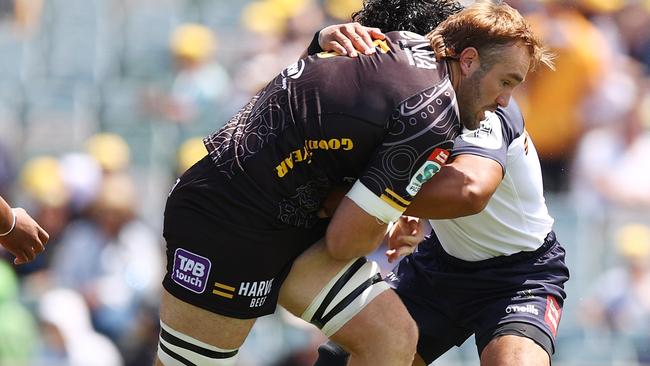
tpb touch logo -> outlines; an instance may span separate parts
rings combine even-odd
[[[203,293],[206,287],[210,271],[211,265],[210,260],[181,248],[175,250],[173,269],[171,276],[172,280],[181,286],[191,291],[198,293]]]

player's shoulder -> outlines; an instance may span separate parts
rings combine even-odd
[[[380,61],[387,60],[385,67],[392,70],[392,74],[405,86],[421,86],[422,90],[438,88],[439,84],[443,84],[448,77],[448,69],[445,63],[440,61],[436,60],[435,53],[431,47],[430,40],[426,37],[416,33],[405,31],[394,31],[386,33],[386,46],[391,50],[385,53],[383,58],[380,57]]]
[[[511,100],[507,107],[500,107],[494,112],[486,112],[484,118],[477,129],[473,130],[464,129],[457,142],[461,146],[470,146],[474,149],[481,149],[485,151],[498,150],[511,144],[515,139],[523,134],[524,130],[524,123],[522,114],[518,106],[514,100]]]
[[[411,55],[416,54],[419,56],[424,56],[429,58],[431,63],[435,62],[435,54],[431,47],[430,41],[426,36],[408,31],[392,31],[387,33],[386,34],[386,42],[391,43],[391,49],[396,52],[405,52]]]
[[[509,106],[497,108],[493,115],[498,117],[498,121],[501,125],[506,138],[511,141],[518,137],[524,133],[525,125],[524,118],[519,106],[515,100],[512,97],[508,105]]]
[[[391,31],[386,33],[385,34],[386,38],[396,43],[402,41],[403,43],[408,42],[419,43],[426,42],[430,42],[426,36],[412,32],[408,31]]]

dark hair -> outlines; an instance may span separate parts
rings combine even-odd
[[[463,7],[458,1],[454,0],[365,0],[363,7],[360,11],[353,13],[352,19],[365,26],[380,28],[383,32],[394,31],[409,31],[421,34],[427,34],[448,17],[459,12]]]

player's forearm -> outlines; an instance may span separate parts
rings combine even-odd
[[[374,217],[365,213],[359,213],[361,210],[353,201],[346,197],[342,201],[328,227],[326,235],[326,244],[328,251],[333,258],[340,260],[346,260],[363,256],[372,253],[380,244],[385,234],[387,226]],[[352,210],[353,214],[349,214]]]

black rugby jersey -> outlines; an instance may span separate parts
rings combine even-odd
[[[331,187],[357,181],[369,192],[363,199],[376,200],[370,206],[403,212],[424,182],[437,172],[446,159],[460,128],[455,94],[451,84],[447,64],[436,61],[426,38],[410,32],[389,32],[385,41],[377,41],[376,54],[354,58],[327,53],[309,56],[286,68],[233,117],[222,129],[203,139],[216,170],[224,177],[218,200],[230,218],[239,217],[308,228],[316,221],[316,214]]]

